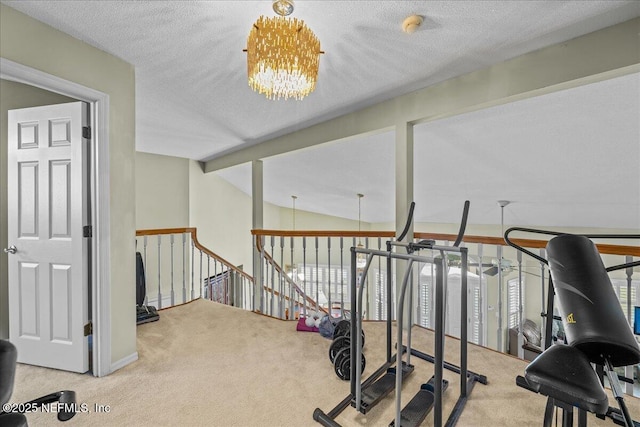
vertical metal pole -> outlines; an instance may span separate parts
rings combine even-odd
[[[158,309],[162,309],[162,303],[161,282],[161,235],[158,235],[157,238],[158,252],[157,256],[158,262]]]
[[[413,286],[412,279],[413,261],[411,258],[408,262],[401,285],[397,311],[398,315],[397,328],[397,345],[398,353],[402,354],[403,342],[404,308],[405,295],[408,287],[411,300],[411,287]],[[396,365],[395,400],[396,405],[395,426],[401,426],[401,411],[402,407],[401,394],[403,374],[403,362],[401,357],[398,357]],[[411,336],[411,309],[409,308],[408,334],[407,357],[406,365],[410,366],[411,344],[410,340]]]
[[[315,288],[316,292],[315,299],[316,308],[316,312],[319,312],[319,278],[320,274],[319,267],[319,239],[316,235],[315,240]]]
[[[434,361],[434,378],[435,382],[434,393],[435,397],[434,408],[434,427],[442,427],[442,392],[444,345],[444,291],[446,268],[444,255],[443,257],[435,259],[436,271],[435,302],[435,338]]]
[[[331,270],[332,272],[331,265],[331,237],[327,237],[327,271],[328,279],[327,277],[328,303],[328,309],[329,317],[332,317],[332,306],[331,283]]]
[[[478,274],[479,280],[478,305],[478,321],[479,325],[478,329],[479,331],[478,344],[485,346],[486,342],[485,332],[484,299],[484,293],[486,289],[483,285],[483,277],[484,273],[482,263],[483,265],[483,244],[479,243],[477,247],[479,262]]]
[[[461,301],[461,323],[460,328],[461,332],[460,349],[460,397],[467,397],[467,354],[468,332],[468,276],[467,272],[468,260],[468,249],[465,247],[461,247]]]
[[[306,264],[306,236],[303,236],[302,244],[303,246],[303,302],[303,316],[307,318],[307,295],[306,278],[307,278],[306,271],[307,273]]]
[[[424,327],[427,327],[425,319],[425,305],[424,303],[426,298],[424,286],[425,286],[421,279],[422,275],[422,269],[425,265],[422,263],[418,263],[417,282],[417,286],[418,300],[416,308],[417,312],[417,324]]]
[[[392,284],[392,260],[390,256],[387,256],[386,261],[387,272],[386,276],[387,304],[387,314],[386,326],[387,344],[386,348],[387,362],[390,363],[392,358],[391,351],[392,353],[392,322],[393,318],[392,307],[392,291],[393,293]],[[392,251],[391,241],[387,241],[386,250],[390,255]],[[397,349],[397,354],[401,353],[402,349]],[[398,359],[397,355],[395,359]]]
[[[273,316],[274,310],[274,301],[275,297],[274,293],[275,289],[275,266],[273,262],[271,262],[271,284],[269,293],[270,297],[269,307],[270,315]],[[275,240],[275,236],[272,235],[270,240],[271,252],[272,256],[274,254]]]
[[[171,273],[170,271],[171,277],[171,306],[175,306],[175,301],[174,280],[174,240],[175,236],[176,235],[172,234],[170,235],[171,253],[170,251],[171,257],[170,255],[171,261]]]
[[[546,322],[548,318],[542,315],[545,310],[545,305],[546,301],[545,296],[545,264],[542,262],[540,262],[540,267],[541,289],[541,307],[540,311],[541,315],[541,343],[544,343],[546,338]],[[539,253],[542,258],[545,258],[545,249],[540,249]]]
[[[182,302],[185,303],[186,301],[186,233],[183,233],[182,236]]]
[[[367,255],[367,260],[362,275],[359,280],[358,299],[357,306],[355,311],[356,316],[354,321],[352,317],[351,328],[352,336],[356,339],[351,340],[352,344],[351,361],[351,365],[352,369],[355,369],[355,376],[357,387],[356,395],[357,397],[358,406],[360,407],[362,391],[361,365],[362,355],[362,324],[363,318],[362,314],[363,300],[363,295],[365,290],[366,276],[372,260],[372,255]],[[352,349],[355,344],[355,351]],[[361,411],[359,407],[357,411]]]
[[[518,336],[517,340],[518,350],[518,357],[524,359],[524,351],[523,347],[524,341],[523,329],[524,321],[523,290],[523,277],[522,256],[522,252],[517,250],[518,274]]]
[[[200,291],[200,297],[203,297],[204,293],[203,271],[203,254],[202,250],[199,250],[200,255],[199,264],[199,271],[200,287],[199,285]]]
[[[413,273],[414,273],[413,266],[413,259],[408,263],[407,270],[408,277],[409,283],[409,302],[408,306],[407,337],[407,345],[408,349],[407,354],[407,365],[410,365],[411,355],[412,337],[413,315],[414,306],[413,305],[413,290],[414,286]]]
[[[341,308],[341,318],[344,318],[344,289],[345,291],[344,274],[343,275],[344,268],[343,258],[344,252],[344,246],[343,237],[340,237],[340,277],[341,289],[340,293],[341,303],[340,302]]]
[[[217,262],[214,258],[214,273],[215,283],[219,282],[218,281],[217,266]],[[221,268],[223,267],[221,263]],[[209,280],[211,280],[210,278]],[[243,307],[244,309],[244,306]]]
[[[292,235],[290,238],[290,257],[291,275],[291,279],[293,283],[297,283],[297,279],[296,274],[294,274],[297,270],[294,264],[294,238]],[[295,296],[294,291],[294,287],[290,285],[290,313],[289,315],[291,320],[296,319],[294,309],[295,309],[294,302]]]
[[[634,325],[633,314],[633,306],[636,302],[632,300],[632,285],[633,267],[629,267],[625,269],[627,284],[627,318],[632,330]],[[625,376],[629,378],[634,378],[634,366],[625,366]],[[629,395],[633,395],[634,384],[625,383],[625,393]],[[625,263],[631,263],[633,260],[633,256],[625,256]]]
[[[147,237],[146,234],[143,238],[143,251],[144,263],[146,269],[147,263],[147,246],[148,240],[147,242]],[[145,295],[144,306],[148,305],[148,300],[147,295]]]
[[[356,336],[356,322],[358,321],[357,304],[356,294],[357,290],[357,278],[356,261],[357,263],[355,248],[351,246],[351,275],[350,279],[351,285],[351,321],[350,325],[352,338]],[[355,356],[357,344],[355,339],[350,341],[351,348],[350,352],[351,356],[350,376],[353,380],[350,382],[351,390],[351,395],[355,396],[356,402],[356,410],[360,412],[361,404],[361,386],[357,380],[356,382],[356,374],[358,371],[355,366],[361,363],[355,363]]]
[[[498,290],[497,313],[497,319],[498,323],[497,328],[497,350],[500,352],[504,352],[503,339],[503,280],[502,267],[503,263],[502,254],[502,246],[497,246],[498,268]]]
[[[259,262],[260,276],[260,283],[258,284],[258,288],[260,291],[260,304],[259,309],[261,313],[264,313],[266,309],[266,295],[265,284],[268,283],[265,279],[265,253],[264,255],[265,245],[266,241],[265,236],[261,236],[261,247],[262,249],[259,254],[260,258]]]
[[[431,278],[430,285],[430,298],[429,302],[430,306],[429,315],[429,327],[434,329],[435,325],[435,293],[436,281],[435,265],[432,263],[430,267],[430,275],[431,273],[430,280]],[[432,256],[433,258],[433,251],[431,251]]]
[[[284,311],[286,303],[286,296],[284,287],[285,285],[285,278],[282,274],[279,277],[279,291],[280,295],[279,302],[279,318],[284,319]],[[284,254],[284,236],[280,236],[280,265],[284,267],[284,262],[283,258]]]
[[[633,328],[633,311],[632,290],[632,283],[633,267],[629,267],[625,269],[627,288],[627,318],[629,323]],[[633,256],[625,256],[625,263],[629,263],[633,262]]]
[[[377,314],[377,321],[382,319],[384,295],[384,289],[382,281],[381,257],[377,257],[378,261],[378,269],[375,290],[376,288],[376,294],[377,302],[376,300]],[[381,239],[382,238],[378,237],[377,242],[377,249],[381,251]]]
[[[191,240],[191,285],[190,283],[191,291],[191,300],[195,300],[195,289],[194,291],[195,279],[194,277],[195,273],[195,244],[192,238]]]
[[[210,300],[214,299],[213,298],[212,293],[213,295],[213,288],[211,280],[210,267],[210,260],[211,258],[209,254],[207,254],[207,271],[206,280],[208,295]],[[226,300],[224,303],[226,304]]]

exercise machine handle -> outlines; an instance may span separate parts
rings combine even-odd
[[[518,227],[511,227],[504,232],[504,239],[507,244],[547,265],[548,265],[548,261],[544,258],[526,249],[510,240],[508,235],[512,232],[517,231],[555,236],[561,235],[570,233]],[[597,239],[601,238],[608,239],[635,239],[640,238],[640,234],[576,234],[591,239]],[[631,262],[617,265],[606,268],[606,271],[609,272],[631,267],[635,267],[640,265],[640,261],[633,261]]]
[[[415,202],[411,202],[409,209],[409,211],[407,221],[403,230],[397,240],[398,241],[402,241],[408,232],[411,224],[413,220],[413,215],[415,206]]]
[[[509,233],[516,231],[520,231],[541,234],[553,235],[556,236],[563,233],[561,233],[534,229],[518,227],[511,227],[505,231],[504,235],[504,239],[507,244],[515,248],[519,251],[524,253],[545,264],[548,265],[548,260],[532,252],[513,242],[509,238]]]
[[[453,245],[454,247],[458,247],[462,240],[463,239],[467,223],[468,215],[469,211],[470,201],[466,200],[464,204],[462,218],[458,234],[456,239]]]

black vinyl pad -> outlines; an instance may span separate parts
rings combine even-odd
[[[6,340],[0,340],[0,404],[4,404],[8,402],[12,393],[16,366],[17,354],[17,350],[13,344]]]
[[[586,355],[581,351],[573,347],[564,345],[554,345],[546,350],[525,368],[525,379],[531,388],[539,393],[596,414],[605,414],[609,406],[608,399],[600,382]]]
[[[621,307],[599,253],[594,243],[585,236],[573,235],[560,235],[550,240],[546,246],[550,270],[561,316],[569,345],[576,347],[586,354],[590,361],[602,365],[605,359],[610,361],[613,366],[626,366],[640,363],[640,349]]]

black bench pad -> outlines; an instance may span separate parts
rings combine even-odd
[[[525,368],[525,377],[530,389],[549,397],[596,414],[605,414],[608,409],[608,398],[599,380],[586,355],[581,351],[573,347],[564,345],[554,345],[546,350]]]

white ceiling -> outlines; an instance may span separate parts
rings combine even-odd
[[[271,1],[1,1],[10,6],[135,65],[136,74],[136,146],[139,151],[206,160],[474,70],[640,16],[640,1],[328,1],[297,0],[294,16],[303,19],[318,36],[323,50],[317,90],[303,101],[270,101],[250,90],[246,81],[246,59],[243,50],[251,24],[262,14],[272,16]],[[627,228],[640,228],[640,98],[639,75],[633,75],[417,126],[415,132],[417,219],[421,221],[457,222],[463,198],[472,200],[470,222],[499,223],[498,199],[514,200],[505,212],[505,221],[527,225],[569,225]],[[363,193],[363,220],[373,222],[392,221],[394,210],[393,134],[380,134],[265,159],[265,200],[290,207],[292,194],[298,195],[297,208],[352,218],[357,218],[357,192]],[[216,172],[246,191],[250,175],[247,165]],[[402,20],[412,12],[425,16],[425,24],[411,36],[400,31]]]

